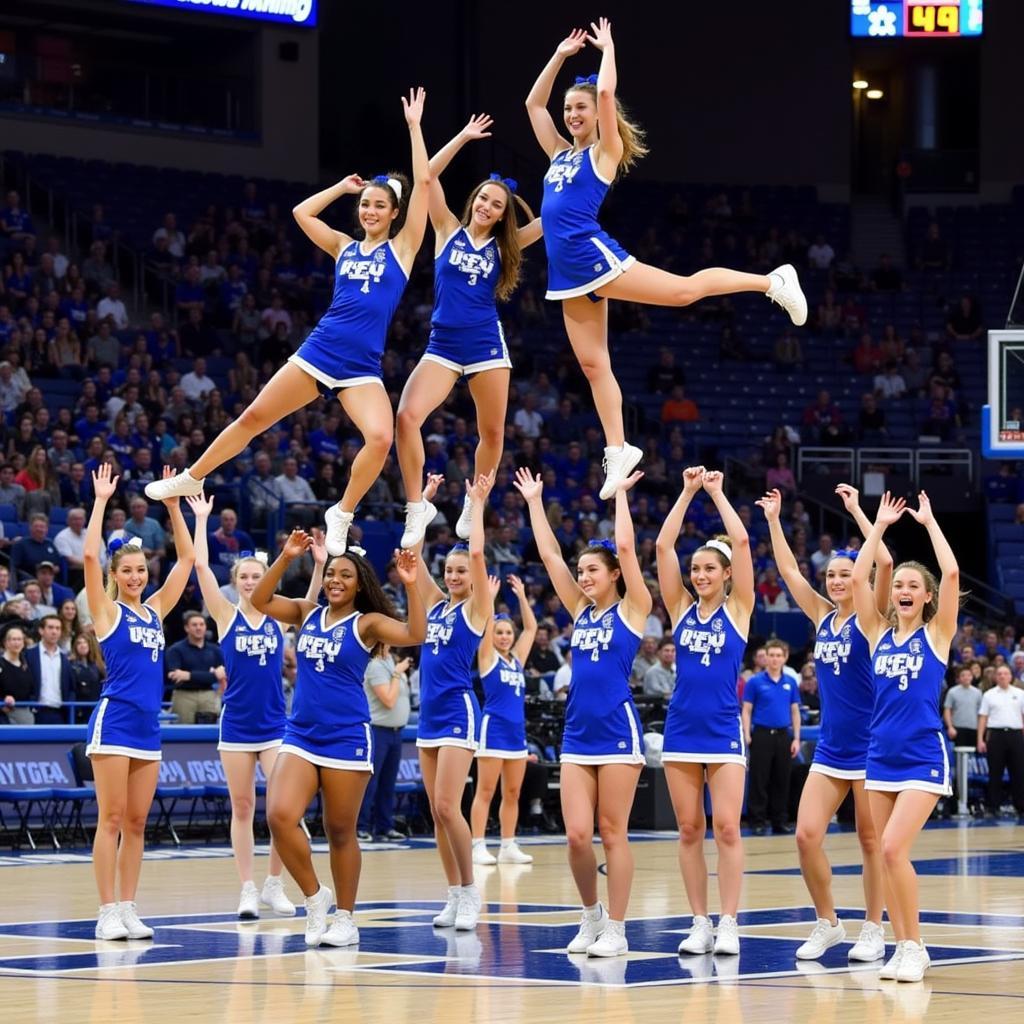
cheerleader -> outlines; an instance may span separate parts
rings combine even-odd
[[[474,475],[487,475],[496,469],[502,452],[511,364],[495,302],[508,300],[518,283],[523,249],[540,238],[541,222],[516,194],[516,181],[494,174],[474,188],[466,202],[461,220],[448,207],[439,176],[468,141],[490,137],[491,117],[483,114],[472,117],[464,129],[429,161],[429,213],[435,236],[434,304],[429,341],[424,356],[405,383],[397,414],[398,456],[408,501],[402,548],[412,548],[423,539],[424,532],[437,513],[433,505],[423,500],[422,486],[425,457],[421,429],[429,414],[444,403],[459,379],[467,376],[475,407],[478,437]],[[470,511],[468,494],[455,531],[464,540],[469,537]],[[528,223],[517,227],[515,205],[525,213]]]
[[[528,504],[536,545],[559,600],[573,617],[572,668],[561,753],[561,801],[567,836],[570,867],[584,907],[578,933],[568,945],[568,952],[598,957],[618,956],[629,952],[624,926],[634,867],[626,829],[644,758],[640,721],[629,687],[629,676],[653,602],[636,557],[627,493],[643,475],[637,472],[619,482],[615,505],[615,541],[595,541],[579,555],[575,579],[565,561],[544,512],[541,479],[520,467],[514,483]],[[608,910],[597,898],[597,863],[592,845],[596,813],[607,862]]]
[[[252,594],[268,568],[265,553],[244,552],[231,566],[230,581],[240,596],[238,605],[226,600],[209,565],[207,526],[214,498],[201,495],[186,498],[195,516],[195,568],[208,614],[216,621],[227,677],[219,726],[218,748],[230,794],[231,810],[231,843],[242,886],[237,915],[242,920],[257,920],[261,904],[286,917],[295,914],[295,907],[285,895],[281,878],[282,862],[274,844],[270,844],[269,872],[261,890],[257,890],[253,880],[255,787],[257,762],[262,768],[265,778],[269,780],[284,736],[286,721],[284,693],[281,683],[285,639],[278,623],[253,609]]]
[[[704,269],[690,277],[675,275],[638,262],[599,226],[597,214],[611,184],[647,153],[641,129],[629,120],[616,95],[617,77],[614,45],[609,21],[603,18],[591,27],[592,35],[576,29],[560,43],[527,97],[526,104],[534,133],[551,164],[545,176],[541,216],[548,261],[548,299],[562,301],[565,324],[571,346],[592,389],[594,403],[606,436],[605,463],[606,479],[599,496],[607,500],[642,458],[642,450],[625,442],[621,391],[612,370],[609,354],[606,299],[669,306],[685,306],[708,296],[757,291],[783,307],[797,326],[806,322],[807,305],[793,267],[786,264],[763,276],[719,268]],[[562,136],[547,108],[557,76],[566,58],[579,53],[589,42],[602,53],[598,74],[576,79],[564,96],[563,122],[570,138]]]
[[[161,620],[178,604],[194,565],[192,541],[175,496],[166,500],[177,559],[163,585],[145,601],[141,599],[150,579],[147,560],[138,541],[113,541],[109,547],[106,589],[101,564],[102,527],[108,502],[115,492],[118,478],[111,475],[111,465],[104,463],[93,474],[94,501],[84,542],[83,559],[87,604],[107,669],[100,700],[88,721],[86,752],[92,762],[99,816],[93,846],[93,867],[101,903],[95,933],[97,939],[153,938],[153,931],[137,915],[135,897],[143,859],[144,831],[158,779],[161,756],[159,719],[164,685],[163,655],[165,642]],[[115,889],[120,889],[120,902],[115,901]],[[165,479],[173,472],[165,467]]]
[[[523,623],[522,633],[517,639],[511,617],[504,613],[496,615],[488,626],[478,651],[478,668],[485,696],[477,758],[478,779],[471,814],[474,864],[491,865],[498,863],[532,864],[533,858],[521,850],[515,840],[519,807],[519,798],[526,768],[527,748],[525,728],[525,678],[523,666],[532,648],[538,626],[521,578],[510,574],[508,581],[516,598]],[[487,851],[484,835],[489,811],[499,777],[501,781],[501,801],[499,813],[501,844],[497,858]],[[501,583],[493,576],[489,582],[493,602]]]
[[[846,940],[845,928],[836,916],[831,884],[831,867],[822,846],[829,824],[849,792],[853,792],[857,832],[862,854],[866,915],[857,941],[849,952],[849,960],[870,963],[885,956],[883,923],[884,895],[881,857],[864,783],[874,684],[870,647],[855,612],[852,578],[858,551],[836,551],[825,565],[825,596],[820,595],[801,573],[779,521],[782,501],[780,492],[774,489],[758,502],[769,524],[774,559],[790,594],[816,627],[814,655],[821,705],[821,732],[799,804],[796,837],[803,876],[818,915],[811,937],[796,950],[797,959],[819,959],[827,949]],[[893,561],[884,544],[879,544],[876,557],[875,602],[881,612],[888,607]],[[860,507],[856,488],[842,483],[835,490],[866,537],[872,525]]]
[[[417,742],[422,775],[435,825],[436,844],[449,885],[445,908],[432,919],[435,926],[467,931],[476,928],[481,906],[481,896],[473,878],[472,832],[461,811],[461,801],[477,742],[480,709],[472,688],[472,662],[494,608],[484,558],[483,508],[493,483],[493,475],[466,484],[472,505],[469,546],[456,545],[445,559],[444,578],[447,595],[436,585],[423,564],[417,577],[420,598],[427,607],[427,634],[420,660],[420,705]],[[431,474],[423,491],[429,502],[444,477]]]
[[[426,92],[419,88],[402,100],[412,143],[414,187],[398,172],[365,181],[355,174],[304,200],[292,210],[298,225],[312,242],[335,259],[335,283],[331,305],[311,334],[265,386],[252,404],[214,440],[197,462],[174,480],[149,483],[145,494],[155,500],[201,493],[205,476],[239,453],[256,437],[287,416],[317,399],[318,390],[336,391],[343,409],[363,435],[363,446],[351,465],[349,481],[339,503],[327,510],[327,549],[334,556],[345,552],[347,534],[357,505],[378,477],[392,444],[393,420],[390,402],[382,382],[381,360],[389,324],[397,308],[424,235],[427,211],[428,159],[420,126]],[[358,227],[361,240],[328,226],[318,214],[342,195],[358,195]]]
[[[360,942],[353,916],[361,866],[361,854],[356,835],[357,818],[373,764],[370,714],[362,680],[369,661],[381,644],[406,646],[423,643],[426,630],[424,610],[416,586],[417,564],[410,552],[395,552],[396,569],[408,596],[408,623],[398,621],[370,563],[356,549],[328,559],[323,572],[324,605],[274,594],[289,564],[309,550],[314,540],[300,529],[293,530],[278,558],[259,581],[250,599],[255,610],[297,630],[296,654],[298,671],[292,709],[268,789],[267,816],[274,842],[284,864],[306,897],[305,945],[351,946]],[[335,894],[320,883],[314,870],[310,848],[300,824],[318,789],[322,794],[332,876],[337,896],[337,914],[332,922],[329,915]]]
[[[931,961],[921,939],[917,877],[910,856],[914,839],[932,814],[939,796],[951,794],[949,757],[939,707],[951,642],[956,633],[959,604],[959,570],[955,555],[935,519],[926,493],[921,491],[916,511],[886,492],[881,501],[876,520],[854,565],[852,579],[856,617],[872,651],[875,690],[866,765],[866,783],[870,812],[881,846],[886,905],[896,938],[895,952],[882,968],[880,977],[908,982],[921,981]],[[921,562],[903,562],[895,568],[886,614],[879,613],[869,583],[870,568],[884,533],[906,511],[928,531],[941,574],[941,583]]]
[[[753,568],[747,531],[723,491],[723,473],[699,466],[685,469],[683,491],[665,520],[656,543],[658,579],[663,599],[670,615],[676,647],[676,681],[665,723],[662,759],[680,834],[679,861],[694,921],[690,932],[677,948],[680,954],[739,954],[739,938],[736,919],[742,886],[743,850],[740,827],[746,772],[746,753],[737,690],[755,597]],[[685,588],[675,547],[688,507],[701,486],[712,499],[728,536],[712,538],[692,554],[689,579],[698,600]],[[704,792],[705,774],[712,800],[714,837],[718,853],[718,882],[721,910],[716,937],[708,913],[708,874],[703,848],[705,835]]]

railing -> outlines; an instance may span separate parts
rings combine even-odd
[[[797,480],[802,483],[806,476],[815,473],[817,467],[826,467],[829,475],[835,475],[835,471],[848,472],[849,479],[859,485],[863,485],[863,475],[877,467],[885,467],[890,471],[904,471],[915,487],[919,486],[923,475],[939,471],[951,470],[953,474],[962,473],[973,485],[975,474],[975,455],[970,449],[953,449],[862,447],[863,448],[801,446],[798,451],[796,471]]]

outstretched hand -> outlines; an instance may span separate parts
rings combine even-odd
[[[344,194],[358,194],[368,183],[359,175],[353,173],[342,179],[338,184]]]
[[[112,466],[108,463],[101,463],[92,475],[94,494],[97,499],[105,500],[110,498],[115,492],[119,477],[112,477]]]
[[[326,564],[328,557],[328,553],[326,547],[324,531],[318,528],[313,528],[311,541],[309,549],[311,551],[315,565],[321,567]]]
[[[543,484],[539,473],[535,476],[527,469],[521,467],[516,470],[513,484],[527,502],[542,498]]]
[[[702,482],[704,490],[713,497],[718,494],[722,494],[724,479],[722,471],[705,471]]]
[[[769,523],[778,521],[780,517],[782,500],[780,491],[776,488],[768,492],[760,499],[754,503],[763,510],[766,519]]]
[[[290,559],[299,558],[310,548],[313,542],[313,538],[300,528],[295,528],[289,536],[282,549],[282,555]]]
[[[521,578],[513,574],[509,574],[506,578],[509,585],[521,605],[526,599],[526,595],[525,586]]]
[[[702,488],[704,474],[705,476],[705,466],[696,466],[694,467],[688,467],[683,470],[683,492],[691,496]]]
[[[574,29],[570,33],[563,41],[559,43],[556,49],[556,53],[563,58],[575,55],[587,45],[587,33],[581,29]]]
[[[590,26],[592,32],[586,36],[586,41],[598,49],[602,51],[613,46],[610,21],[606,18],[601,17],[596,24],[592,22]]]
[[[893,498],[887,490],[881,498],[875,522],[884,526],[888,526],[898,521],[901,516],[906,509],[906,501],[902,498]]]
[[[423,500],[430,501],[436,496],[438,490],[445,479],[443,474],[434,474],[428,474],[422,493]]]
[[[396,550],[394,554],[394,564],[399,577],[404,586],[408,587],[415,584],[418,570],[418,559],[415,553],[408,549]]]
[[[206,496],[202,491],[199,495],[191,496],[186,496],[186,500],[193,513],[197,519],[206,519],[212,514],[214,503],[214,499],[213,495]]]
[[[497,576],[489,575],[488,578],[488,589],[492,603],[499,593],[501,586],[501,581]]]
[[[930,502],[930,500],[925,492],[921,491],[918,496],[918,500],[919,504],[916,510],[910,507],[906,508],[907,513],[911,515],[918,523],[926,527],[934,521],[934,514]]]
[[[629,477],[622,479],[616,484],[616,492],[627,492],[633,488],[645,475],[643,471],[634,471]]]
[[[411,127],[420,126],[425,102],[426,90],[421,86],[414,89],[410,89],[408,97],[402,96],[403,110],[407,124]]]
[[[478,475],[475,481],[467,479],[466,484],[466,490],[474,504],[478,503],[483,506],[493,486],[496,474],[496,470],[492,470],[491,473],[486,475],[482,474]]]
[[[835,492],[841,499],[847,512],[852,513],[859,508],[859,491],[851,485],[846,483],[840,483],[835,487]]]
[[[493,118],[489,115],[485,113],[472,115],[465,127],[462,130],[461,134],[468,140],[478,140],[491,137],[490,129],[493,124]]]

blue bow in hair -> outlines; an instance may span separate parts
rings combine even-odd
[[[388,185],[388,176],[385,174],[381,174],[377,175],[372,179],[374,184],[379,185]]]
[[[506,613],[495,613],[494,618],[495,622],[502,621],[512,621],[511,616]]]
[[[450,549],[450,553],[459,552],[468,552],[469,548],[468,544],[464,542],[458,542]]]
[[[587,84],[596,86],[598,81],[598,76],[596,73],[588,76],[576,76],[574,85],[578,86]]]
[[[518,187],[518,183],[515,179],[509,178],[503,178],[498,172],[492,172],[489,177],[491,181],[501,181],[511,193],[515,194]]]
[[[588,543],[588,547],[600,547],[607,550],[617,557],[617,548],[614,541],[610,539],[593,539]]]
[[[108,554],[112,555],[123,546],[138,548],[140,551],[142,548],[142,543],[141,538],[134,536],[126,539],[116,538],[108,543]]]
[[[858,552],[856,549],[841,549],[833,551],[832,558],[845,558],[855,562]]]

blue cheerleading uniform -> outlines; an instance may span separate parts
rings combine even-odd
[[[593,145],[583,150],[567,149],[555,155],[544,178],[541,216],[548,263],[548,287],[546,298],[556,300],[588,295],[619,276],[636,261],[600,227],[597,218],[600,207],[612,183],[601,177],[597,169]]]
[[[161,760],[159,717],[164,687],[164,655],[165,641],[161,619],[149,605],[143,605],[147,618],[120,602],[116,602],[117,616],[114,625],[106,635],[97,638],[106,663],[107,673],[99,702],[90,717],[87,729],[86,755],[113,754],[148,760]]]
[[[833,609],[822,621],[817,630],[814,653],[821,710],[820,734],[809,771],[841,779],[857,780],[865,777],[871,714],[874,701],[874,677],[869,643],[857,624],[855,616],[849,618],[837,632],[836,627],[838,612]]]
[[[495,662],[491,668],[480,672],[485,698],[480,735],[480,744],[476,756],[506,759],[518,759],[527,757],[524,703],[526,683],[523,666],[513,655],[506,659],[495,651]]]
[[[218,750],[258,752],[282,744],[287,720],[282,682],[284,639],[278,622],[265,615],[256,626],[252,626],[238,607],[221,641],[227,680],[220,720]]]
[[[439,601],[427,612],[427,635],[421,650],[420,673],[420,708],[417,732],[417,747],[455,746],[473,750],[477,749],[477,731],[480,721],[480,708],[471,684],[472,664],[482,636],[469,622],[467,601],[449,607],[448,601]]]
[[[701,619],[697,604],[692,605],[681,618],[674,631],[677,682],[670,701],[664,729],[662,761],[706,764],[727,763],[746,765],[746,751],[741,719],[737,685],[748,638],[737,627],[723,602],[706,620]]]
[[[435,296],[430,335],[424,358],[441,364],[464,376],[495,368],[512,368],[496,307],[495,291],[501,271],[501,257],[497,242],[489,237],[479,248],[475,245],[467,229],[461,225],[445,243],[435,261],[434,292]]]
[[[939,702],[947,664],[935,651],[923,625],[898,645],[892,628],[886,631],[873,653],[874,701],[867,754],[865,789],[896,792],[911,789],[942,795],[951,794],[949,756],[939,710]]]
[[[373,772],[373,761],[369,706],[363,686],[363,679],[371,654],[359,635],[359,611],[328,625],[329,606],[314,608],[302,624],[296,641],[297,677],[291,716],[287,722],[280,751],[294,754],[322,768]]]
[[[289,361],[297,365],[326,388],[334,390],[381,381],[381,362],[388,329],[408,281],[408,277],[397,256],[389,239],[364,254],[361,241],[353,241],[342,250],[336,261],[333,296],[329,307],[314,329]]]
[[[621,603],[616,604],[597,615],[592,605],[587,606],[576,618],[571,638],[572,667],[560,761],[567,763],[594,765],[617,763],[644,764],[644,748],[637,711],[629,687],[629,676],[643,637],[623,617]]]

